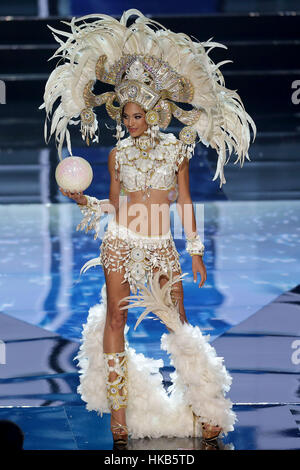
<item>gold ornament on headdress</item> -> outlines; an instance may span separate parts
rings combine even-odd
[[[85,106],[95,107],[105,103],[108,115],[119,122],[121,118],[121,111],[125,104],[131,102],[136,103],[146,111],[146,122],[150,126],[166,129],[171,121],[172,115],[182,122],[192,125],[198,120],[201,112],[200,110],[185,111],[170,100],[188,103],[193,99],[193,86],[187,78],[178,75],[166,62],[151,56],[125,54],[105,72],[105,64],[108,58],[104,55],[100,56],[96,65],[96,78],[105,83],[115,85],[115,92],[110,92],[99,95],[94,95],[89,82],[84,91]],[[111,109],[113,101],[118,101],[119,107]]]
[[[215,65],[204,48],[226,47],[210,40],[203,43],[193,41],[186,35],[173,32],[145,17],[137,10],[127,10],[119,21],[106,15],[89,15],[77,19],[73,18],[69,25],[72,32],[58,31],[51,27],[60,46],[53,57],[63,56],[65,63],[56,67],[47,81],[42,108],[46,108],[45,137],[47,141],[47,120],[57,98],[61,100],[53,115],[50,136],[55,132],[60,159],[63,142],[66,138],[69,153],[72,154],[68,125],[80,123],[82,136],[87,143],[98,142],[98,121],[93,109],[104,104],[108,114],[117,123],[116,134],[118,141],[124,134],[121,127],[122,111],[126,103],[135,102],[145,110],[151,136],[154,140],[159,128],[166,129],[174,117],[185,126],[180,133],[182,149],[190,159],[197,138],[217,151],[218,155],[217,169],[213,179],[220,178],[220,187],[226,182],[223,169],[233,151],[238,156],[236,161],[243,165],[245,158],[249,160],[248,151],[250,143],[250,125],[256,137],[256,125],[246,112],[239,96],[236,92],[225,87],[223,76],[218,67],[230,61],[224,61]],[[115,90],[96,95],[93,91],[96,80],[113,86]],[[131,15],[137,15],[137,20],[128,27],[127,22]],[[187,110],[180,107],[180,103],[189,104],[191,109]],[[57,34],[66,38],[65,42],[58,38]],[[226,151],[230,154],[226,162]]]
[[[147,124],[152,125],[150,126],[158,125],[159,121],[159,115],[157,111],[153,109],[154,110],[150,110],[147,112],[145,117]]]

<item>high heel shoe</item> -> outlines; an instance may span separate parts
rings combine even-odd
[[[210,425],[207,423],[203,422],[201,423],[202,429],[202,439],[209,443],[211,443],[217,439],[220,435],[222,432],[222,428],[217,425],[215,426]],[[219,432],[218,430],[217,433],[213,434],[213,432],[211,428],[219,428]]]
[[[213,440],[215,441],[208,442],[203,439],[201,442],[201,445],[200,450],[220,450],[220,448],[217,439]]]
[[[122,450],[126,448],[128,444],[128,427],[117,422],[114,417],[113,418],[116,423],[111,425],[111,429],[113,437],[114,449],[117,449]]]
[[[222,432],[222,428],[217,425],[215,426],[209,425],[208,423],[202,422],[201,421],[202,439],[208,443],[212,443],[214,441],[219,437]],[[195,438],[196,436],[196,429],[197,421],[201,419],[201,417],[196,415],[192,410],[193,418],[193,434]],[[212,430],[208,428],[219,428],[218,432],[211,435],[212,431]]]

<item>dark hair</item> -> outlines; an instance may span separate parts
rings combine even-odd
[[[3,449],[16,450],[23,450],[24,435],[20,427],[15,423],[11,421],[7,420],[0,420],[0,445]]]

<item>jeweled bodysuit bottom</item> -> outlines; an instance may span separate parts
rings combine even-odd
[[[223,364],[223,357],[217,357],[215,349],[209,344],[209,337],[203,336],[198,326],[180,322],[179,312],[174,303],[170,302],[171,285],[160,289],[158,274],[162,271],[169,276],[173,273],[181,273],[178,253],[170,232],[159,237],[148,237],[135,233],[111,220],[103,239],[97,264],[101,264],[109,270],[124,271],[124,282],[128,281],[132,292],[139,290],[139,304],[154,312],[169,329],[169,333],[164,333],[161,338],[161,346],[170,356],[170,364],[176,369],[170,375],[172,386],[165,391],[159,370],[164,366],[163,361],[148,358],[142,354],[138,354],[129,346],[126,335],[129,329],[125,326],[125,349],[123,363],[126,357],[126,371],[120,375],[120,382],[115,383],[127,393],[117,402],[126,408],[126,420],[131,438],[156,437],[164,436],[175,437],[201,436],[201,428],[194,429],[193,414],[201,417],[201,421],[220,426],[225,434],[232,431],[236,416],[232,409],[232,403],[224,394],[230,390],[231,378]],[[87,321],[83,328],[82,343],[77,358],[80,370],[80,383],[78,390],[88,410],[95,410],[100,413],[109,413],[116,402],[116,386],[108,381],[106,355],[103,351],[103,338],[107,309],[106,284],[101,289],[102,301],[90,309]],[[119,370],[119,358],[116,358],[115,365]],[[145,282],[152,288],[142,287]],[[162,270],[157,273],[159,266]]]
[[[111,220],[102,241],[100,249],[100,260],[102,264],[109,271],[122,271],[124,268],[124,282],[128,281],[133,294],[137,292],[137,282],[147,282],[157,268],[161,269],[163,273],[167,274],[171,272],[182,273],[178,253],[170,230],[166,234],[158,236],[148,236],[139,234],[122,225],[118,224],[115,220]]]

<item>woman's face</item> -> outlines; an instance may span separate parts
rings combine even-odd
[[[145,117],[145,112],[138,104],[131,102],[125,105],[123,111],[123,122],[132,137],[138,137],[142,135],[148,128]]]

